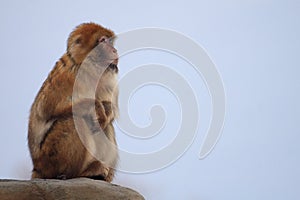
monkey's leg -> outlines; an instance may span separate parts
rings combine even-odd
[[[58,119],[53,125],[45,137],[44,141],[40,149],[39,156],[35,159],[33,159],[34,169],[32,176],[34,178],[72,178],[78,176],[82,167],[84,159],[86,154],[86,150],[77,134],[76,130],[74,125],[73,118],[67,119]]]

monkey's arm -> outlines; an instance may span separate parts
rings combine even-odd
[[[61,117],[75,116],[84,118],[85,120],[89,120],[94,121],[92,122],[98,121],[102,129],[105,129],[107,126],[113,119],[112,105],[111,102],[105,101],[101,102],[93,99],[86,98],[74,103],[73,107],[71,104],[69,107],[60,110],[56,110],[60,112],[56,112],[57,116],[53,116],[58,118]]]

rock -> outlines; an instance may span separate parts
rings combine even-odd
[[[0,180],[0,199],[3,200],[70,200],[86,200],[90,199],[97,200],[144,200],[143,196],[131,189],[127,188],[117,185],[112,184],[102,181],[85,178],[78,178],[76,179],[63,180],[47,179],[36,179],[27,181],[23,180]]]

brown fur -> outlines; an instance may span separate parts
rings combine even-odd
[[[112,150],[102,149],[99,153],[104,155],[104,159],[110,161],[106,163],[96,159],[84,144],[84,140],[91,140],[90,137],[95,130],[98,133],[102,131],[94,127],[94,123],[98,122],[104,133],[111,142],[116,145],[114,129],[112,123],[117,114],[117,99],[118,93],[116,83],[116,76],[117,70],[108,70],[104,71],[98,84],[96,91],[96,99],[86,98],[87,99],[80,98],[72,101],[72,97],[74,86],[76,76],[84,60],[99,42],[99,39],[104,36],[110,38],[114,36],[113,32],[99,25],[92,23],[87,23],[79,26],[70,34],[67,45],[67,51],[56,64],[38,93],[31,108],[28,132],[28,142],[34,168],[32,174],[32,178],[61,178],[88,177],[99,178],[111,182],[114,175],[114,168],[116,164],[117,156],[116,148]],[[102,60],[102,65],[110,64],[112,57],[114,64],[117,64],[117,56],[111,52],[111,46],[104,44],[99,56]],[[83,91],[89,90],[89,84],[85,83],[81,85]],[[80,136],[76,128],[81,128],[80,132],[85,134]],[[100,79],[91,75],[92,79]],[[96,116],[92,113],[95,113],[93,108],[96,108]],[[73,113],[75,107],[78,112]],[[86,75],[90,76],[87,69]],[[77,127],[74,120],[76,120]]]

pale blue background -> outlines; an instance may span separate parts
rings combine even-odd
[[[199,133],[190,149],[176,162],[167,168],[148,174],[130,174],[118,173],[114,182],[136,189],[148,199],[202,199],[211,200],[296,199],[300,198],[300,86],[300,61],[299,57],[300,47],[300,1],[295,0],[275,1],[268,0],[190,1],[72,1],[21,1],[12,0],[0,2],[0,17],[1,70],[0,89],[1,93],[0,108],[1,112],[0,121],[0,178],[9,178],[28,179],[31,163],[27,147],[27,122],[30,106],[39,88],[50,70],[65,50],[66,40],[70,31],[81,22],[94,21],[112,29],[118,33],[142,27],[156,27],[172,29],[187,35],[204,47],[215,63],[223,79],[227,97],[227,116],[222,136],[213,152],[205,160],[199,160],[198,155],[209,120],[210,106],[208,94],[201,79],[195,77],[192,70],[183,70],[174,63],[174,68],[183,72],[197,91],[201,113]],[[162,88],[148,87],[135,96],[136,108],[131,111],[133,119],[142,124],[147,124],[147,109],[151,103],[146,95],[150,90],[162,104],[169,102],[176,107],[170,110],[170,121],[176,120],[177,107],[170,95],[161,98],[164,93]],[[135,141],[140,148],[130,150],[145,152],[156,149],[156,143],[147,142],[141,145],[141,141]],[[118,130],[118,141],[123,148],[130,147],[122,135]],[[141,53],[136,53],[141,65],[147,63],[152,57],[145,56],[145,63]],[[120,74],[131,68],[124,62],[120,61]],[[155,58],[155,53],[149,53]]]

